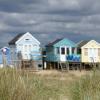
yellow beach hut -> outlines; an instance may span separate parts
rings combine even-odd
[[[89,40],[91,41],[80,41],[82,42],[78,43],[77,48],[78,46],[78,50],[77,51],[79,55],[80,53],[81,58],[81,62],[84,63],[90,63],[94,62],[95,63],[99,63],[100,61],[100,44],[94,40]]]

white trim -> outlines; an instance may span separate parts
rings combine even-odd
[[[40,43],[36,38],[31,35],[32,34],[28,32],[23,35],[21,36],[23,37],[18,38],[20,39],[16,41],[15,44],[19,44],[17,43],[20,42],[22,39],[23,41],[23,38],[27,35],[32,36],[30,37],[34,40],[40,45]]]
[[[69,53],[71,56],[72,52],[72,47],[69,47],[69,51],[70,51]]]

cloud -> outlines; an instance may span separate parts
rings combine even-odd
[[[30,32],[44,44],[57,38],[66,37],[70,38],[75,41],[78,41],[82,39],[93,39],[99,40],[100,34],[100,0],[26,0],[28,1],[23,0],[17,1],[19,0],[9,0],[11,1],[5,0],[0,0],[0,34],[2,34],[0,38],[0,42],[5,44],[12,38],[17,34],[20,33],[29,31]],[[8,37],[7,39],[5,38]],[[5,41],[3,40],[6,39]]]

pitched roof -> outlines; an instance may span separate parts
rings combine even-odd
[[[10,45],[14,45],[17,40],[22,36],[25,34],[23,33],[21,33],[19,34],[12,39],[8,44]]]
[[[77,44],[77,47],[81,48],[83,46],[89,42],[89,40],[84,40],[80,42]]]
[[[46,47],[51,46],[52,46],[62,40],[63,39],[58,39],[46,45]]]

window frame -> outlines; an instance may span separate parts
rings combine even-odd
[[[66,50],[66,54],[69,55],[70,53],[70,48],[67,47]]]
[[[65,55],[65,47],[61,47],[61,55]]]

